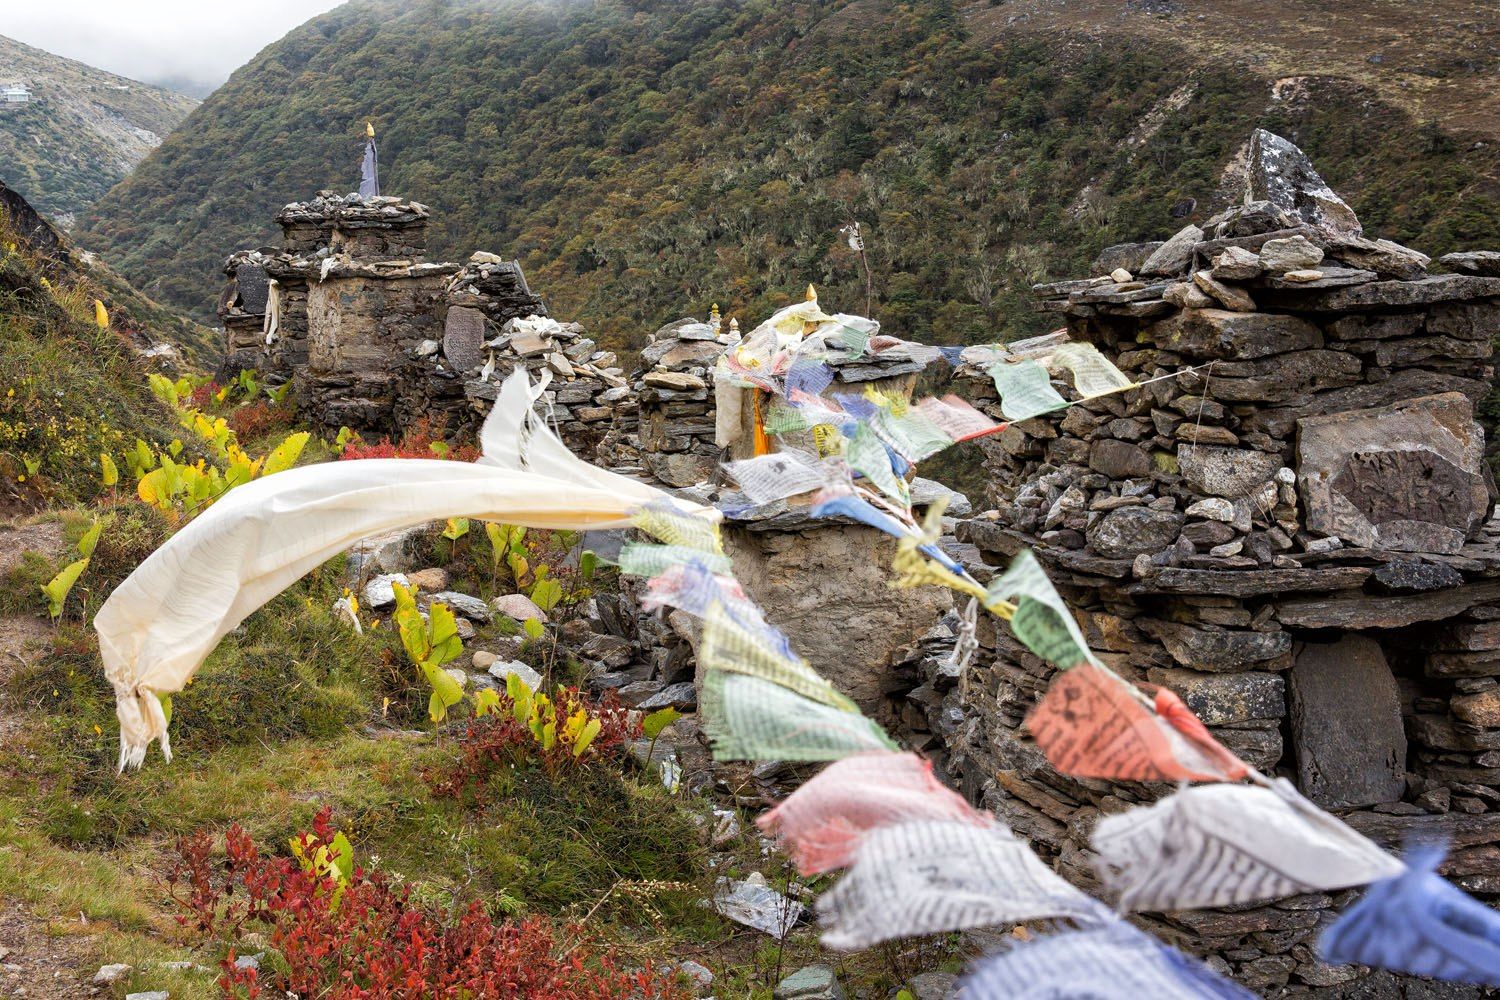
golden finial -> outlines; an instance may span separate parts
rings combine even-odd
[[[729,326],[731,334],[738,336],[739,332],[739,326],[737,318],[732,317],[729,322]]]
[[[367,125],[367,137],[373,138],[375,135],[375,131],[371,122],[367,120],[366,127]]]
[[[811,302],[817,302],[817,295],[816,290],[813,284],[809,283],[806,293],[806,301]]]

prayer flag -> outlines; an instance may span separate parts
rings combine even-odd
[[[1054,362],[1070,369],[1073,375],[1075,388],[1084,398],[1091,398],[1134,387],[1135,383],[1126,376],[1112,363],[1103,356],[1095,345],[1084,342],[1070,342],[1057,347],[1051,356]]]
[[[878,725],[856,711],[847,711],[811,700],[780,685],[754,676],[709,669],[704,676],[699,699],[699,718],[718,760],[794,761],[828,761],[867,751],[898,749]]]
[[[1001,398],[1001,411],[1008,421],[1017,422],[1067,407],[1067,402],[1052,388],[1048,370],[1036,361],[1024,360],[1017,362],[1001,361],[989,367],[988,371]]]

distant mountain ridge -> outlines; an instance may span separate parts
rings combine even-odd
[[[65,227],[126,175],[200,103],[193,98],[113,74],[0,36],[0,87],[18,84],[28,89],[31,98],[23,103],[0,103],[0,178],[24,195],[38,211]]]
[[[154,295],[207,319],[226,252],[275,240],[274,212],[323,188],[353,190],[366,117],[380,130],[384,189],[432,205],[431,255],[453,258],[481,248],[519,257],[556,315],[578,320],[611,347],[638,347],[652,328],[720,301],[726,313],[754,321],[813,282],[836,309],[864,309],[864,275],[838,229],[861,222],[875,278],[875,314],[891,332],[941,344],[1034,333],[1048,321],[1032,312],[1031,282],[1081,273],[1104,244],[1163,238],[1219,208],[1251,130],[1264,126],[1299,143],[1372,231],[1433,254],[1500,243],[1500,145],[1462,138],[1451,115],[1438,124],[1392,104],[1364,80],[1311,74],[1289,80],[1255,70],[1255,36],[1246,34],[1243,60],[1195,55],[1196,4],[1172,2],[1166,40],[1153,13],[1037,33],[1018,10],[1073,10],[1075,0],[912,0],[444,0],[425,4],[355,0],[298,28],[241,68],[84,220],[79,237]]]

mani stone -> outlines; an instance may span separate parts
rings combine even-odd
[[[1267,201],[1304,222],[1332,235],[1359,236],[1364,232],[1355,212],[1319,175],[1304,152],[1293,143],[1264,129],[1257,129],[1252,136],[1248,155],[1246,201]]]
[[[1144,331],[1145,336],[1161,348],[1201,358],[1251,359],[1322,346],[1322,336],[1317,327],[1303,319],[1283,314],[1229,311],[1220,309],[1186,309],[1173,316],[1153,324]]]
[[[1221,447],[1183,445],[1178,448],[1179,470],[1185,481],[1198,492],[1206,496],[1236,499],[1246,496],[1252,490],[1272,480],[1281,466],[1280,456],[1251,450]]]
[[[1089,543],[1096,553],[1107,558],[1127,559],[1143,553],[1154,554],[1170,546],[1177,538],[1183,523],[1182,515],[1141,507],[1125,507],[1107,513],[1089,528],[1087,534]]]
[[[1381,407],[1298,420],[1298,479],[1309,531],[1363,547],[1409,552],[1456,553],[1487,512],[1488,494],[1483,472],[1484,434],[1473,418],[1473,404],[1461,393],[1446,393],[1407,400]]]
[[[1347,635],[1336,643],[1306,643],[1299,646],[1287,677],[1290,706],[1290,730],[1297,763],[1299,789],[1314,802],[1325,807],[1352,807],[1399,801],[1404,793],[1407,746],[1398,685],[1378,643],[1359,635]]]
[[[1286,714],[1284,682],[1279,675],[1267,672],[1249,671],[1212,674],[1177,668],[1151,668],[1148,672],[1148,681],[1174,690],[1205,725],[1216,726],[1243,723],[1255,719],[1279,718]]]
[[[1316,267],[1324,259],[1324,251],[1300,234],[1287,238],[1269,240],[1261,246],[1259,260],[1266,270],[1274,274],[1282,274]]]
[[[1138,270],[1139,275],[1175,275],[1185,273],[1194,250],[1198,243],[1202,241],[1204,234],[1200,228],[1190,224],[1174,235],[1147,258]]]
[[[478,309],[465,306],[454,306],[449,308],[446,318],[442,345],[444,355],[455,371],[464,372],[481,365],[483,346],[485,336],[485,315]]]

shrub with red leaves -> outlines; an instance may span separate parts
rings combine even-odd
[[[265,930],[288,970],[261,983],[257,969],[235,969],[233,950],[223,962],[219,984],[224,996],[255,998],[266,988],[324,1000],[423,1000],[427,998],[533,1000],[636,1000],[640,998],[678,999],[687,996],[671,977],[649,969],[629,973],[582,945],[564,949],[547,923],[537,919],[496,924],[476,901],[453,922],[411,903],[409,889],[357,867],[345,883],[315,874],[291,858],[262,857],[246,832],[236,824],[228,830],[222,878],[211,860],[214,839],[205,832],[180,839],[168,879],[173,896],[187,911],[179,921],[232,944],[245,929]],[[301,836],[304,856],[334,840],[327,807],[315,819],[313,833]]]
[[[442,458],[473,463],[479,456],[479,449],[473,445],[450,447],[443,441],[442,427],[434,425],[430,417],[423,417],[413,423],[398,442],[393,443],[387,436],[374,443],[367,443],[357,435],[353,436],[341,451],[339,458],[345,460],[381,458],[420,458],[427,459]],[[435,452],[433,445],[439,446]]]
[[[275,406],[268,400],[262,400],[235,408],[225,419],[239,441],[248,442],[291,428],[295,422],[295,413],[290,405]]]
[[[497,770],[537,759],[551,774],[567,767],[581,767],[615,760],[626,742],[641,735],[641,723],[619,701],[616,691],[606,691],[597,704],[591,705],[579,693],[577,687],[565,688],[563,696],[552,699],[553,722],[558,733],[564,730],[569,704],[580,704],[602,724],[584,756],[575,757],[566,742],[560,739],[548,750],[544,750],[529,730],[514,718],[511,699],[502,694],[498,711],[471,719],[464,734],[457,740],[462,757],[451,770],[429,773],[428,779],[435,794],[460,798],[467,789],[480,789]]]
[[[189,397],[187,405],[194,409],[206,410],[215,402],[214,398],[222,388],[217,382],[211,381],[193,389]]]

